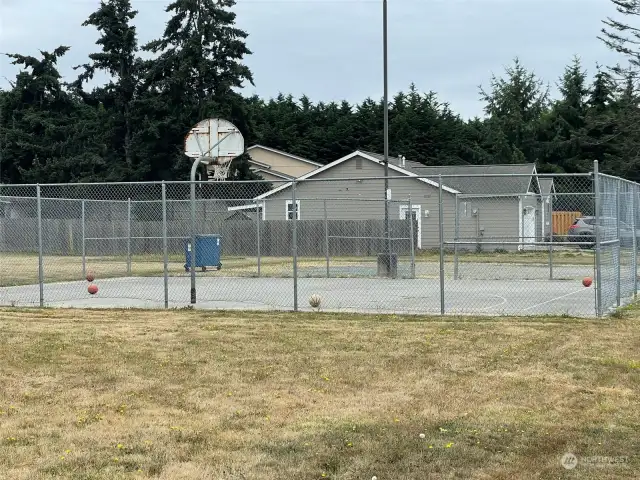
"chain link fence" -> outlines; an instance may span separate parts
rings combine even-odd
[[[593,219],[596,233],[596,265],[598,270],[597,283],[597,313],[601,315],[623,305],[637,294],[637,260],[639,225],[640,218],[638,214],[640,185],[615,177],[598,173],[596,191],[596,218]]]
[[[633,299],[637,291],[639,185],[597,173],[583,175],[489,174],[396,176],[389,178],[390,198],[385,195],[384,178],[366,176],[331,178],[324,175],[292,182],[180,182],[121,184],[0,185],[0,305],[11,306],[121,307],[310,310],[357,312],[495,315],[603,315]],[[95,295],[88,292],[90,282],[99,288]]]

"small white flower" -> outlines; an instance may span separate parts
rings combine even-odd
[[[425,439],[426,437],[427,436],[423,433],[420,433],[419,436],[420,439]]]

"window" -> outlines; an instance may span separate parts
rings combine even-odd
[[[360,157],[356,157],[355,164],[356,166],[354,167],[358,170],[362,170],[362,158]]]
[[[292,201],[287,199],[286,204],[286,219],[289,220],[293,220],[293,215],[294,211]],[[296,199],[296,220],[300,220],[300,201]]]
[[[420,212],[421,206],[419,205],[412,205],[411,214],[412,219],[415,221],[419,219]],[[408,205],[401,205],[399,211],[399,219],[404,220],[408,219],[407,218]]]
[[[469,217],[470,215],[470,208],[469,202],[460,202],[459,205],[459,217]]]

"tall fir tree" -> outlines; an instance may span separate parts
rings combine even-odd
[[[170,149],[154,153],[163,157],[160,169],[171,172],[171,177],[184,178],[189,168],[189,163],[181,150],[182,140],[191,127],[200,120],[211,117],[220,117],[230,120],[243,132],[247,144],[253,141],[253,132],[244,100],[238,92],[247,82],[253,84],[252,73],[242,60],[252,52],[246,46],[247,33],[235,26],[236,15],[232,10],[236,0],[174,0],[165,10],[172,15],[167,24],[162,38],[149,42],[142,49],[157,56],[147,62],[147,105],[167,111],[167,115],[159,125],[155,125],[156,132],[169,140]]]
[[[586,124],[589,91],[587,83],[587,73],[583,69],[579,58],[575,57],[570,65],[566,67],[558,85],[561,97],[553,103],[551,110],[543,117],[540,127],[542,148],[541,159],[543,163],[541,171],[570,172],[579,172],[588,171],[592,167],[588,161],[588,145],[591,143],[587,137]]]
[[[640,108],[640,90],[635,72],[627,72],[626,80],[619,83],[611,108],[615,122],[615,137],[613,143],[616,149],[616,156],[611,156],[603,166],[603,172],[619,175],[635,181],[640,180],[640,116],[638,112]]]
[[[638,171],[640,164],[639,154],[640,146],[640,113],[638,107],[637,80],[640,74],[640,0],[610,0],[617,13],[621,16],[617,19],[610,16],[605,19],[600,38],[608,48],[620,54],[626,62],[612,67],[613,79],[617,83],[618,93],[616,101],[612,102],[610,110],[613,116],[608,118],[610,126],[614,126],[617,131],[614,135],[618,158],[610,157],[603,171],[617,172],[630,178],[636,179],[640,178]]]
[[[612,17],[607,17],[603,22],[604,26],[599,37],[607,47],[623,55],[629,61],[629,68],[638,71],[640,68],[640,28],[633,26],[640,21],[640,0],[610,0],[617,12],[627,19],[627,21],[618,20]],[[617,65],[613,70],[623,75],[627,67]]]
[[[616,87],[609,72],[598,67],[587,100],[586,129],[588,137],[591,141],[589,146],[590,160],[596,160],[606,165],[615,165],[619,163],[621,137],[616,114],[614,108]]]
[[[493,154],[493,163],[520,163],[524,161],[533,162],[538,160],[540,153],[540,147],[537,141],[537,133],[542,115],[547,111],[549,102],[549,89],[534,73],[527,70],[516,57],[512,66],[506,68],[506,78],[499,78],[493,75],[490,81],[490,91],[480,88],[481,99],[486,103],[485,112],[488,117],[486,125],[489,130],[489,138],[494,140],[496,146],[492,148],[491,143],[485,147]]]
[[[95,27],[100,35],[96,43],[102,50],[89,55],[91,62],[75,68],[83,70],[74,84],[79,94],[88,105],[104,108],[106,122],[103,126],[109,149],[105,160],[110,164],[109,177],[113,180],[139,180],[144,178],[145,164],[136,165],[133,149],[134,128],[132,118],[132,113],[139,76],[141,62],[138,56],[138,49],[136,29],[132,23],[137,14],[132,8],[130,0],[101,0],[99,7],[82,25]],[[109,81],[104,85],[95,88],[89,93],[84,92],[83,87],[84,83],[92,79],[98,71],[109,76]]]
[[[93,126],[90,112],[83,108],[65,87],[57,66],[59,59],[65,55],[70,47],[60,46],[51,52],[41,51],[41,58],[16,54],[7,54],[13,64],[22,67],[11,87],[2,97],[0,131],[2,154],[1,181],[19,183],[65,182],[96,180],[101,158],[95,154],[99,149],[99,136],[88,142],[87,133]]]

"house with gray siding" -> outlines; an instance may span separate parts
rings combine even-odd
[[[461,166],[432,167],[401,158],[389,157],[390,219],[406,219],[410,210],[417,225],[417,249],[436,248],[439,244],[439,191],[441,182],[445,241],[459,239],[469,243],[460,248],[476,249],[476,242],[491,242],[485,248],[527,248],[526,244],[538,240],[543,230],[537,224],[544,225],[541,190],[534,164],[515,165]],[[292,220],[295,215],[298,220],[346,220],[383,219],[385,214],[384,159],[381,155],[363,151],[357,151],[299,177],[296,182],[294,207],[294,194],[291,181],[256,197],[249,204],[230,207],[230,210],[260,211],[262,220]]]

